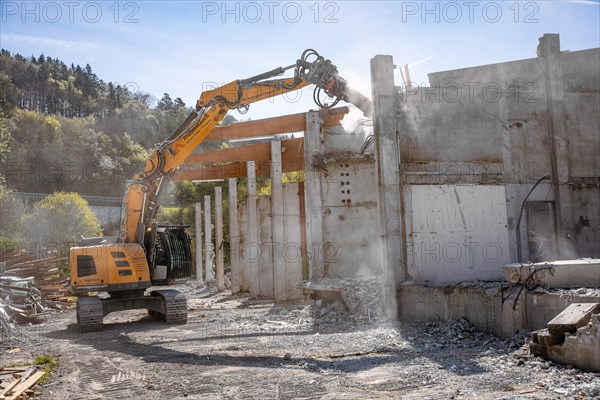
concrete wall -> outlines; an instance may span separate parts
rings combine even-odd
[[[270,195],[259,195],[256,201],[258,242],[250,242],[248,232],[252,228],[249,223],[247,203],[238,205],[237,222],[237,231],[239,247],[235,254],[239,272],[239,292],[251,292],[253,279],[258,283],[258,297],[269,298],[274,298],[278,287],[285,294],[283,300],[288,301],[304,300],[303,292],[299,285],[302,280],[302,268],[303,264],[301,230],[302,224],[300,210],[300,183],[285,183],[283,187],[283,222],[282,237],[274,237],[273,230],[273,201]],[[283,275],[281,280],[276,282],[275,260],[283,260]],[[254,261],[258,264],[257,275],[253,276],[251,265]]]
[[[406,224],[413,224],[412,218],[423,212],[440,213],[451,219],[452,208],[447,210],[448,202],[422,202],[413,198],[415,185],[497,185],[504,188],[505,198],[498,199],[506,208],[499,216],[485,197],[474,200],[464,211],[465,215],[482,212],[499,223],[505,220],[508,232],[507,260],[517,262],[517,224],[523,203],[535,183],[544,176],[551,176],[556,184],[547,179],[531,193],[528,201],[550,201],[554,210],[548,221],[556,225],[557,237],[551,228],[547,240],[555,244],[544,256],[556,259],[600,256],[600,142],[597,135],[600,130],[600,49],[561,53],[555,36],[547,35],[540,39],[540,55],[536,58],[429,74],[430,88],[407,87],[397,93],[396,121],[401,163],[401,185],[409,186],[403,190]],[[440,269],[455,268],[434,260],[415,266],[406,250],[403,258],[411,271],[420,272],[411,278],[449,282],[465,278],[463,273],[440,273]],[[532,226],[536,223],[527,219],[532,214],[528,202],[525,206],[520,225],[522,261],[528,261]],[[453,239],[448,229],[432,230],[418,233],[429,235],[428,240],[443,244]],[[414,232],[407,229],[405,236],[410,241]],[[479,241],[484,238],[475,233],[473,239]],[[557,76],[563,79],[546,79]]]
[[[438,319],[451,319],[455,320],[465,318],[480,329],[504,338],[512,338],[517,331],[531,331],[545,328],[547,323],[572,303],[594,303],[600,301],[600,297],[596,295],[585,295],[557,292],[529,292],[524,290],[519,297],[514,310],[513,306],[517,297],[517,292],[501,293],[496,285],[487,287],[467,284],[448,286],[430,286],[406,284],[400,286],[398,292],[399,316],[402,321],[428,321]]]
[[[407,185],[405,189],[407,252],[408,275],[416,281],[455,282],[474,280],[503,280],[502,266],[510,261],[504,187],[487,185]]]
[[[309,223],[307,227],[312,253],[310,263],[313,277],[365,277],[382,274],[378,203],[376,195],[377,191],[377,181],[374,161],[371,153],[360,157],[360,149],[367,135],[361,132],[345,132],[341,126],[323,128],[311,134],[319,137],[307,137],[305,141],[306,193],[306,214],[309,221],[318,220],[318,223]],[[322,271],[317,267],[322,262]],[[317,119],[319,113],[313,113]]]
[[[378,224],[377,202],[373,198],[376,189],[374,163],[337,162],[328,166],[327,170],[322,171],[321,190],[323,197],[323,236],[325,241],[329,246],[326,251],[325,268],[325,277],[370,276],[381,273],[379,261],[381,257],[377,234]]]
[[[300,200],[303,195],[304,186],[297,183],[283,183],[283,211],[284,215],[283,220],[284,230],[283,243],[274,248],[276,252],[280,253],[279,258],[284,260],[284,269],[285,273],[281,283],[285,292],[285,297],[290,300],[297,300],[304,299],[303,291],[300,287],[303,277],[303,261],[302,249],[306,244],[302,242],[302,231],[304,223],[300,210],[301,202]]]

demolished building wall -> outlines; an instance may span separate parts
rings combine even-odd
[[[375,194],[377,190],[374,159],[371,153],[360,154],[360,149],[367,136],[360,129],[347,133],[341,125],[325,128],[306,134],[305,149],[307,216],[309,221],[319,221],[307,225],[308,246],[311,251],[312,277],[344,277],[365,278],[383,274],[379,260],[381,256],[380,247],[377,201]]]
[[[429,74],[430,87],[418,88],[410,85],[397,92],[395,113],[399,148],[401,198],[397,213],[403,213],[406,245],[403,256],[404,267],[411,280],[422,281],[457,282],[470,276],[474,279],[500,279],[502,265],[507,262],[600,256],[600,161],[597,156],[600,152],[597,133],[600,129],[600,49],[561,53],[557,35],[545,35],[540,41],[537,58]],[[495,240],[478,231],[478,225],[490,226],[488,220],[496,223]],[[478,194],[463,199],[457,194],[466,190],[494,192],[493,196]],[[482,258],[476,263],[465,262],[460,252],[466,255],[475,252]]]

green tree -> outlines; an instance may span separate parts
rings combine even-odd
[[[20,221],[25,211],[25,207],[23,203],[12,195],[7,189],[2,193],[0,193],[0,252],[10,250],[17,248],[17,243],[21,230],[21,226]]]
[[[23,239],[30,248],[59,247],[78,241],[83,237],[90,237],[102,235],[101,226],[96,216],[85,199],[75,193],[57,192],[35,204],[31,211],[22,217]]]
[[[4,116],[1,109],[0,112],[0,165],[4,165],[7,159],[7,156],[9,152],[9,146],[11,137],[6,126]],[[0,201],[2,200],[5,194],[6,189],[4,185],[4,176],[2,175],[2,171],[0,168]]]
[[[173,108],[174,104],[169,94],[168,93],[164,93],[163,97],[159,100],[157,107],[158,109],[167,111]]]

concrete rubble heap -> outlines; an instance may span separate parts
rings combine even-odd
[[[389,285],[389,280],[382,276],[370,278],[325,278],[317,279],[306,282],[303,286],[308,289],[323,291],[339,292],[345,304],[353,318],[358,321],[374,321],[395,317],[396,304],[393,294],[393,288]]]
[[[531,353],[564,364],[575,366],[582,369],[600,372],[600,303],[574,303],[549,322],[546,329],[539,330],[532,333]]]

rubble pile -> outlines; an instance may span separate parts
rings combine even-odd
[[[366,321],[373,321],[396,317],[396,302],[394,294],[396,292],[389,286],[389,280],[378,277],[379,278],[361,279],[345,279],[341,281],[342,287],[341,293],[344,301],[348,309],[355,319]]]
[[[11,276],[0,277],[0,306],[3,310],[11,319],[24,322],[46,311],[49,306],[43,301],[41,292],[34,286],[31,283],[33,279],[29,278],[25,279]]]
[[[43,296],[46,300],[61,301],[67,301],[68,278],[61,276],[59,266],[68,262],[67,258],[52,257],[39,259],[32,258],[30,254],[8,258],[3,276],[13,276],[23,278],[33,278],[33,284],[42,292]]]
[[[424,328],[424,335],[414,339],[414,341],[425,347],[430,347],[438,349],[470,349],[477,348],[480,350],[506,350],[519,348],[527,342],[528,334],[524,332],[520,332],[510,339],[501,339],[483,332],[473,325],[467,320],[463,318],[457,321],[438,320],[425,323]]]
[[[302,286],[307,289],[321,291],[332,291],[340,293],[347,308],[353,319],[357,321],[377,321],[396,317],[396,307],[395,290],[389,283],[389,279],[379,276],[370,278],[321,278],[305,282]]]
[[[9,322],[33,322],[50,308],[61,309],[69,305],[67,296],[68,284],[68,278],[61,276],[60,265],[66,263],[68,259],[55,257],[36,259],[35,254],[22,250],[6,253],[1,256],[2,261],[0,275],[0,318],[3,324],[2,329],[9,332]]]

